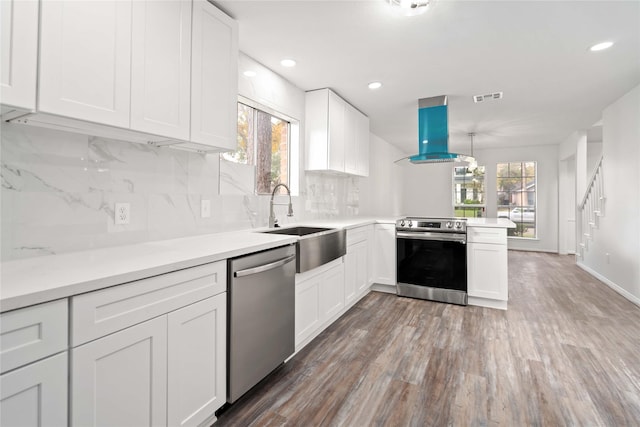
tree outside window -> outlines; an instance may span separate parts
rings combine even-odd
[[[513,163],[498,163],[496,179],[497,189],[497,209],[498,217],[511,219],[516,225],[516,229],[508,229],[509,236],[528,238],[537,238],[536,191],[536,162]]]
[[[255,166],[255,188],[256,194],[270,194],[278,183],[289,184],[289,156],[290,122],[260,110],[238,102],[238,120],[237,147],[236,151],[222,154],[223,159],[232,162]]]

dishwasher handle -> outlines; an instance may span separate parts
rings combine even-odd
[[[274,262],[255,267],[234,272],[234,277],[241,277],[259,273],[274,269],[282,266],[295,259],[296,255],[295,254],[287,257]]]

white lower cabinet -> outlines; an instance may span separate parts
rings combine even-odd
[[[0,425],[5,426],[67,426],[67,402],[68,358],[67,351],[0,375]]]
[[[212,414],[226,402],[226,293],[223,293],[168,314],[168,383],[167,420],[169,426],[198,426],[211,419]]]
[[[72,349],[71,378],[71,426],[103,425],[108,426],[152,426],[166,425],[167,373],[167,316],[162,316]]]
[[[71,356],[70,425],[75,426],[195,426],[212,423],[215,419],[215,412],[226,400],[226,260],[168,273],[93,292],[72,297],[71,304],[72,344]]]
[[[345,257],[345,304],[348,309],[354,303],[367,292],[371,283],[370,260],[370,243],[373,226],[358,227],[347,231],[347,249]]]
[[[396,286],[396,249],[395,224],[375,224],[375,231],[374,267],[375,272],[374,283]]]
[[[506,229],[468,227],[467,266],[469,304],[506,309],[508,297],[508,259]]]
[[[297,351],[323,330],[337,315],[343,311],[345,302],[344,288],[345,278],[345,271],[342,258],[305,273],[296,275],[295,326],[295,346]]]

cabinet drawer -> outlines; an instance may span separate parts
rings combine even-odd
[[[467,227],[467,238],[468,242],[496,244],[500,244],[507,245],[506,228],[474,227]]]
[[[368,236],[368,231],[370,227],[368,226],[364,226],[356,228],[347,230],[347,246],[366,240],[367,240]]]
[[[76,346],[158,316],[225,291],[227,287],[226,260],[173,272],[77,296],[71,299],[72,346]]]
[[[24,308],[0,314],[0,368],[2,373],[38,360],[66,349],[68,345],[68,304],[66,299]]]

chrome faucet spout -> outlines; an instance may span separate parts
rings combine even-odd
[[[290,189],[287,185],[283,183],[279,183],[273,189],[270,201],[269,229],[274,227],[277,221],[275,217],[274,209],[274,205],[282,205],[278,203],[274,203],[274,197],[279,187],[283,186],[286,190],[289,197],[288,210],[287,216],[293,216],[293,211],[291,195]]]

